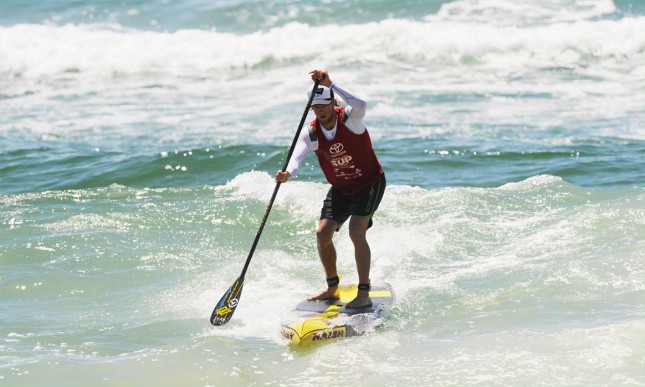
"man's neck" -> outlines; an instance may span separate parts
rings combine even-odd
[[[328,127],[321,122],[321,128],[326,129],[324,130],[330,131],[334,130],[336,128],[337,120],[339,118],[335,117],[334,118],[332,123],[331,121],[331,125],[332,126]]]

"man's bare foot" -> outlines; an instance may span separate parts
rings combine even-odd
[[[308,298],[309,301],[328,300],[332,300],[340,298],[340,294],[337,286],[334,287],[331,287],[324,291],[316,295],[312,296]]]
[[[345,308],[359,308],[368,307],[372,305],[372,302],[369,296],[369,291],[358,291],[357,297],[345,305]]]

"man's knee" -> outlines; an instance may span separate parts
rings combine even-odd
[[[367,229],[364,225],[360,224],[350,224],[349,231],[349,236],[353,243],[361,243],[366,241],[366,233]]]
[[[316,231],[317,240],[319,244],[326,244],[331,243],[335,229],[335,226],[330,222],[321,222],[318,227]]]

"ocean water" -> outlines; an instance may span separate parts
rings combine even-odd
[[[640,1],[576,0],[336,1],[174,0],[4,1],[0,5],[0,386],[555,386],[645,386],[645,5]],[[366,123],[390,184],[368,235],[373,253],[372,279],[392,283],[398,301],[387,317],[375,323],[373,333],[303,351],[289,349],[279,334],[280,323],[293,317],[295,303],[325,285],[315,249],[315,225],[327,186],[313,156],[309,155],[299,177],[282,186],[248,271],[243,296],[233,319],[223,327],[212,327],[207,320],[214,305],[239,275],[274,187],[272,176],[282,165],[306,103],[309,69],[327,68],[332,78],[368,100]],[[352,245],[344,229],[336,237],[340,270],[347,280],[356,280]]]

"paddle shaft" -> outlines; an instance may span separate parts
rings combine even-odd
[[[212,325],[219,326],[226,324],[231,318],[236,309],[239,304],[244,283],[244,278],[255,250],[258,244],[261,235],[264,228],[280,186],[280,182],[277,181],[273,193],[258,230],[242,271],[240,275],[218,302],[213,311],[210,320]],[[315,93],[320,81],[316,80],[306,107],[282,169],[282,172],[286,171],[290,159],[294,150],[313,100]]]
[[[268,218],[281,184],[280,182],[276,182],[274,190],[260,225],[240,276],[238,280],[243,281],[251,260],[255,251]],[[321,80],[315,80],[310,97],[307,104],[299,124],[299,126],[295,135],[288,153],[281,171],[285,172],[296,145],[313,100],[316,90]]]

